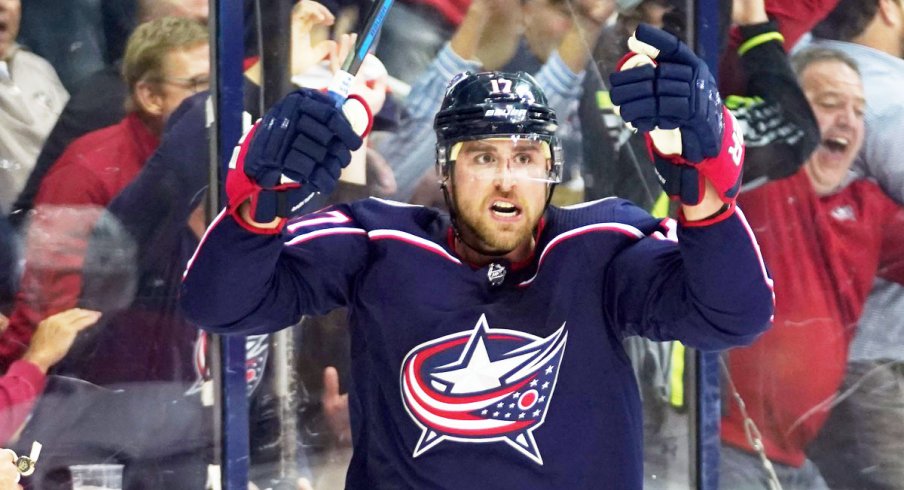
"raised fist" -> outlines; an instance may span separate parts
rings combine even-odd
[[[269,110],[262,120],[253,126],[238,144],[230,162],[226,185],[229,212],[234,214],[245,201],[250,203],[250,218],[257,223],[268,223],[297,214],[302,206],[316,193],[328,194],[333,190],[343,168],[350,162],[351,152],[361,146],[362,140],[330,97],[312,89],[302,89],[291,93]],[[250,225],[240,217],[236,217],[241,225]]]
[[[724,202],[732,202],[736,196],[740,185],[743,156],[743,144],[740,133],[735,130],[732,116],[723,107],[714,79],[705,63],[673,35],[642,23],[628,42],[630,51],[619,64],[619,71],[610,75],[611,98],[625,122],[637,129],[646,132],[661,183],[668,194],[679,198],[686,204],[698,204],[702,198],[706,177],[712,182]]]

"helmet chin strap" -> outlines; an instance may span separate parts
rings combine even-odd
[[[446,205],[449,211],[450,220],[454,235],[457,240],[471,249],[483,255],[491,257],[502,257],[512,251],[495,252],[487,251],[478,246],[470,243],[463,237],[458,221],[458,215],[457,208],[445,180],[451,179],[452,171],[449,172],[450,177],[443,181],[440,185]],[[549,183],[547,196],[541,216],[545,213],[550,203],[555,188],[557,183]]]

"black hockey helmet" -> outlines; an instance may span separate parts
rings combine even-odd
[[[547,181],[553,184],[560,183],[562,172],[562,151],[556,135],[558,125],[555,113],[549,106],[546,98],[533,77],[527,73],[483,72],[474,74],[466,72],[454,77],[446,91],[441,107],[434,120],[434,127],[437,138],[437,172],[443,185],[449,177],[457,152],[452,151],[456,144],[463,141],[490,138],[496,136],[514,136],[544,141],[549,147],[550,168]]]

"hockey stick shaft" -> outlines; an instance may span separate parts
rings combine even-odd
[[[349,53],[340,69],[334,76],[328,88],[329,93],[339,107],[344,102],[348,95],[353,80],[368,53],[376,40],[394,0],[375,0],[367,16],[361,35],[359,35],[353,48]]]

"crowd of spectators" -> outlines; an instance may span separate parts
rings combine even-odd
[[[211,146],[209,15],[207,0],[74,0],[65,2],[0,0],[0,371],[0,444],[21,451],[37,439],[46,447],[36,473],[20,482],[27,488],[68,488],[70,464],[123,463],[125,488],[203,488],[214,453],[208,338],[182,316],[177,305],[181,275],[216,211],[209,208]],[[773,327],[750,346],[723,353],[722,479],[723,488],[904,489],[904,244],[904,161],[897,162],[904,119],[904,0],[721,0],[720,90],[743,132],[748,150],[740,202],[775,279],[776,311]],[[692,3],[674,0],[397,0],[353,88],[375,114],[373,129],[332,195],[316,197],[309,209],[370,195],[415,204],[446,207],[435,176],[436,144],[432,121],[449,81],[460,71],[523,71],[534,76],[557,113],[566,166],[552,204],[564,206],[617,194],[665,218],[675,211],[660,189],[642,138],[622,123],[608,96],[608,74],[614,70],[635,27],[643,21],[685,37]],[[286,435],[285,366],[276,366],[271,336],[249,336],[246,344],[253,487],[336,488],[350,449],[347,396],[349,355],[344,311],[292,325],[293,424]],[[681,488],[690,484],[676,424],[688,431],[683,345],[625,339],[644,397],[647,488]],[[287,40],[292,53],[286,70],[294,83],[323,88],[348,52],[370,2],[359,0],[295,1]],[[256,2],[246,0],[244,94],[248,121],[261,115],[261,61]]]

